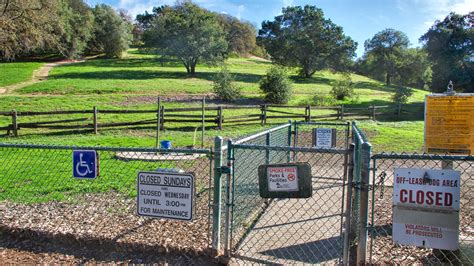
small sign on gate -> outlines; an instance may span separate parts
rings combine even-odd
[[[259,177],[259,184],[260,196],[263,198],[308,198],[312,196],[311,171],[311,166],[307,163],[288,163],[286,164],[274,164],[260,165],[258,169]]]
[[[440,170],[408,168],[395,168],[393,199],[393,241],[398,244],[440,249],[447,250],[456,250],[459,246],[459,220],[460,198],[460,172],[452,170]]]
[[[320,149],[327,149],[334,148],[336,145],[336,130],[333,128],[313,128],[312,137],[312,146],[317,148]]]

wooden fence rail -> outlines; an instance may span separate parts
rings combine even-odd
[[[155,109],[141,110],[126,109],[120,110],[105,110],[95,107],[90,110],[37,111],[20,111],[14,110],[7,112],[0,112],[0,116],[11,116],[11,124],[4,126],[0,126],[0,130],[6,130],[8,134],[12,133],[14,136],[18,136],[18,131],[24,128],[37,129],[41,128],[48,129],[74,129],[78,130],[86,128],[92,130],[97,134],[100,128],[106,128],[151,125],[155,125],[161,129],[164,129],[166,123],[194,123],[202,125],[208,123],[215,124],[218,129],[222,129],[225,124],[230,124],[254,122],[259,121],[262,125],[266,124],[268,120],[277,119],[301,119],[305,121],[332,118],[341,120],[350,117],[366,118],[375,120],[378,116],[390,114],[399,116],[405,112],[403,109],[404,105],[386,105],[363,107],[334,106],[330,107],[310,106],[266,105],[238,106],[223,105],[219,106],[204,106],[200,108],[195,107],[175,108],[165,108],[165,106],[159,106],[160,110]],[[101,123],[99,117],[108,114],[154,114],[154,118],[136,121]],[[65,118],[49,121],[29,122],[19,122],[22,117],[39,116],[50,116],[79,115],[92,114],[91,117],[70,118]],[[226,109],[231,112],[235,110],[256,110],[251,114],[241,114],[233,115],[225,114]],[[317,114],[317,110],[333,111],[336,113],[330,114]],[[424,104],[411,104],[410,107],[419,107],[423,108]],[[304,109],[304,114],[295,112]],[[185,112],[196,112],[190,114]],[[200,111],[201,114],[195,114]]]

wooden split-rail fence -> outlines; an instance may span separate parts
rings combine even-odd
[[[108,110],[95,107],[89,110],[41,111],[20,111],[14,110],[6,112],[0,112],[0,116],[11,116],[11,123],[4,126],[0,126],[0,130],[6,130],[8,134],[18,136],[19,130],[24,129],[76,130],[87,129],[97,134],[100,128],[130,127],[135,126],[157,125],[163,130],[167,123],[182,124],[189,127],[189,123],[197,123],[204,125],[214,124],[218,129],[222,129],[225,124],[242,124],[252,122],[264,125],[271,120],[280,119],[310,121],[320,119],[337,119],[341,120],[356,117],[360,119],[366,118],[375,120],[380,115],[388,114],[399,115],[403,112],[402,105],[391,105],[362,107],[334,106],[330,107],[310,106],[266,105],[238,106],[206,106],[201,107],[166,108],[162,106],[153,110],[126,109],[122,110]],[[138,114],[154,114],[153,118],[123,122],[99,122],[99,115],[103,116],[113,114],[117,115]],[[41,116],[67,117],[61,119],[33,122],[31,117],[39,117]],[[230,114],[224,115],[224,110],[231,113],[235,110],[248,110],[251,114],[232,115]],[[20,120],[25,117],[30,117],[25,123]],[[88,117],[73,117],[79,115],[88,115]],[[113,119],[103,119],[107,121],[113,121]],[[321,110],[325,110],[324,115]],[[423,108],[422,104],[418,106]]]

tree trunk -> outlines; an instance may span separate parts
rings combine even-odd
[[[192,63],[190,69],[191,71],[188,73],[193,76],[195,75],[195,69],[196,63],[194,63],[196,62]]]
[[[386,75],[386,85],[391,85],[391,78],[390,73],[387,72]]]
[[[183,61],[184,66],[185,65],[187,73],[190,74],[190,69],[189,64]]]

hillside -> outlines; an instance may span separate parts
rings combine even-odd
[[[185,69],[179,62],[161,60],[157,55],[143,54],[136,50],[130,50],[124,59],[94,59],[79,63],[55,67],[50,73],[48,80],[0,95],[0,112],[15,109],[19,111],[82,110],[96,106],[100,109],[152,109],[156,108],[156,96],[163,96],[166,107],[193,106],[200,106],[199,99],[203,96],[213,99],[212,81],[219,68],[199,64],[195,78],[187,76]],[[69,134],[65,135],[55,134],[51,136],[37,135],[41,130],[7,140],[17,142],[53,143],[94,145],[135,146],[153,146],[154,129],[150,128],[146,130],[115,130],[101,131],[100,135]],[[259,79],[263,76],[271,64],[267,61],[256,58],[229,58],[227,63],[237,82],[242,89],[244,97],[235,104],[263,104],[258,84]],[[295,69],[292,73],[294,95],[289,104],[294,105],[316,104],[312,99],[316,95],[329,95],[331,88],[331,83],[338,79],[339,75],[328,71],[317,72],[311,79],[297,79]],[[366,77],[353,74],[352,78],[355,85],[356,99],[336,102],[335,104],[349,104],[362,107],[374,104],[391,104],[390,98],[396,87],[390,86]],[[258,130],[260,125],[251,125],[243,127],[227,127],[222,131],[209,130],[206,140],[210,143],[213,135],[237,136]],[[162,136],[172,139],[176,145],[192,145],[192,132],[168,132]],[[138,114],[127,116],[107,116],[109,121],[123,121],[134,119],[150,119]],[[427,91],[415,90],[415,95],[409,99],[411,103],[422,102]],[[10,123],[11,117],[0,117],[0,127]],[[218,100],[209,100],[208,104],[222,104]],[[376,133],[373,124],[368,127]],[[31,118],[22,118],[23,123]],[[197,125],[190,125],[193,129]],[[398,131],[400,126],[396,125]]]

